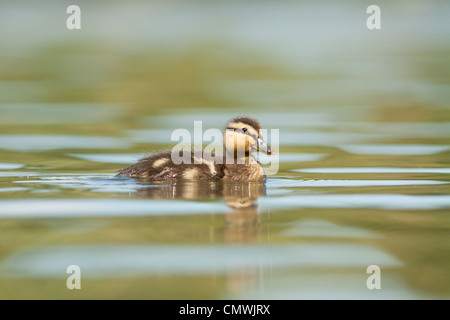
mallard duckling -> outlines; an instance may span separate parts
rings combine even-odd
[[[224,131],[223,138],[223,144],[225,148],[225,155],[221,156],[221,161],[215,161],[214,155],[209,156],[204,154],[200,158],[193,152],[190,153],[190,163],[185,163],[175,164],[172,159],[172,152],[167,152],[149,156],[142,159],[130,167],[119,170],[119,175],[135,178],[154,179],[177,179],[200,180],[223,180],[240,181],[263,180],[266,178],[265,172],[257,160],[252,156],[252,152],[260,151],[270,155],[274,153],[263,139],[260,133],[261,127],[258,121],[248,117],[238,117],[231,120]]]

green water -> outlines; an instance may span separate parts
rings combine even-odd
[[[65,6],[50,1],[35,5],[6,0],[0,4],[2,39],[0,43],[0,299],[448,299],[450,295],[449,193],[450,153],[449,70],[448,21],[450,6],[444,1],[431,4],[382,4],[383,30],[367,31],[365,5],[347,0],[342,6],[297,2],[148,2],[113,3],[81,2],[82,30],[69,32],[65,27]],[[279,168],[265,183],[149,182],[115,177],[115,173],[145,155],[172,148],[171,133],[178,128],[194,129],[194,121],[203,120],[203,128],[223,128],[231,117],[244,114],[257,118],[265,129],[279,129]],[[69,265],[80,266],[81,289],[68,290],[66,283]],[[369,290],[366,284],[370,264],[381,269],[381,289]]]

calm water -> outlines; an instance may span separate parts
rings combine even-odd
[[[399,4],[382,4],[383,30],[371,32],[365,28],[366,6],[350,0],[338,7],[307,2],[228,2],[112,3],[82,2],[82,31],[67,31],[65,6],[44,0],[39,6],[4,0],[0,5],[0,29],[5,35],[0,42],[0,299],[135,299],[448,299],[450,295],[450,173],[449,50],[449,21],[450,5],[446,2]],[[149,154],[171,148],[171,132],[178,128],[193,129],[194,121],[203,120],[203,129],[222,128],[231,117],[244,114],[256,117],[266,129],[279,129],[279,172],[270,175],[266,183],[150,182],[115,177],[116,171]],[[78,265],[81,270],[81,290],[67,290],[67,266]],[[369,290],[366,285],[370,264],[381,268],[381,290]]]

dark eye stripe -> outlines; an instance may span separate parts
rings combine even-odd
[[[259,137],[259,136],[256,135],[249,132],[248,130],[244,131],[243,129],[239,129],[230,127],[227,127],[226,130],[241,131],[245,134],[250,136],[254,138],[257,141]]]

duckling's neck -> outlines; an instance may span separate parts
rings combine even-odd
[[[255,163],[257,163],[256,159],[249,153],[245,153],[244,155],[237,155],[237,153],[233,154],[228,153],[225,159],[224,160],[225,165],[230,164],[228,165],[240,164],[245,165],[249,165]]]

